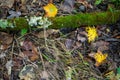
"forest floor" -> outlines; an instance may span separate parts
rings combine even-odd
[[[119,19],[116,23],[112,24],[108,24],[88,26],[81,26],[78,28],[73,28],[51,29],[36,29],[28,30],[28,32],[23,35],[21,35],[21,31],[0,31],[0,80],[120,80],[120,21]],[[118,0],[115,2],[107,0],[52,0],[0,0],[0,18],[2,19],[6,19],[19,17],[32,16],[43,16],[46,14],[44,9],[43,7],[49,3],[53,4],[57,7],[58,11],[56,16],[55,17],[61,16],[65,16],[78,13],[103,12],[101,11],[113,10],[119,8],[120,1]],[[89,40],[89,38],[92,34],[96,34],[97,36],[93,41]]]

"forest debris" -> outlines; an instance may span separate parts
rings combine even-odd
[[[75,0],[64,0],[63,4],[61,5],[61,9],[65,12],[71,13],[73,10],[75,2]]]
[[[110,49],[109,48],[108,45],[109,47],[109,42],[105,42],[107,41],[99,40],[101,41],[98,41],[91,43],[91,48],[95,49],[95,48],[100,51],[102,52],[102,51]]]
[[[25,65],[21,71],[20,70],[19,76],[21,80],[23,79],[26,80],[34,80],[35,78],[35,74],[34,69],[32,65],[26,65],[26,67]]]
[[[22,45],[22,49],[24,50],[23,53],[25,56],[26,57],[27,57],[32,61],[34,61],[38,59],[39,57],[38,52],[36,47],[31,41],[27,40],[25,40]]]
[[[68,66],[68,70],[65,71],[66,80],[72,80],[72,78],[73,68],[69,67]]]
[[[80,35],[79,33],[77,36],[77,40],[83,42],[87,41],[86,40],[86,38],[85,37]]]
[[[9,11],[10,16],[6,17],[8,18],[12,18],[21,16],[21,12],[20,11],[14,12],[16,11]]]
[[[0,6],[6,6],[10,8],[13,6],[14,2],[14,0],[0,0],[0,4],[2,4]]]
[[[45,31],[40,31],[39,33],[35,33],[35,37],[36,36],[39,38],[46,38],[44,37],[48,38],[52,36],[53,38],[57,36],[59,34],[59,30],[55,29],[48,29]],[[44,34],[45,34],[45,35],[44,36]],[[53,35],[54,35],[54,36],[53,37]]]
[[[7,49],[12,42],[13,41],[13,37],[7,33],[3,32],[0,32],[0,41],[1,45],[0,48],[3,50]]]
[[[8,13],[8,9],[9,11],[8,7],[3,6],[1,7],[0,8],[0,19],[6,18],[6,17]]]
[[[67,49],[71,49],[73,45],[74,41],[70,39],[66,39],[65,44],[65,45]]]
[[[45,80],[49,80],[50,75],[49,75],[47,71],[42,71],[41,75],[42,73],[41,78],[41,79]]]
[[[77,2],[82,4],[83,5],[87,8],[92,8],[94,7],[85,0],[77,0]]]
[[[13,67],[13,62],[14,61],[11,60],[7,61],[6,66],[6,67],[8,71],[8,75],[11,75],[12,65]]]
[[[0,53],[0,59],[4,58],[6,55],[5,53]]]

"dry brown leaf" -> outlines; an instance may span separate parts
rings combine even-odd
[[[13,36],[9,35],[9,34],[4,32],[0,32],[0,42],[3,44],[7,44],[7,45],[11,44],[13,40]]]
[[[75,0],[64,0],[64,2],[61,6],[61,9],[65,12],[71,13],[73,10],[75,2]]]
[[[49,3],[53,3],[53,0],[48,0]]]
[[[92,8],[94,7],[85,0],[77,0],[77,2],[82,4],[86,7],[88,8]]]
[[[9,34],[4,32],[0,32],[0,41],[1,45],[0,48],[3,50],[7,49],[12,42],[13,40],[13,36],[9,35]]]
[[[15,66],[11,67],[15,70],[19,69],[19,67],[20,69],[23,64],[23,58],[16,56],[14,56],[13,59],[13,65]]]
[[[109,48],[109,42],[104,41],[100,40],[101,41],[97,41],[93,43],[91,43],[91,46],[94,50],[96,47],[99,51],[103,52],[102,51],[110,49]]]
[[[23,50],[23,55],[24,53],[25,57],[27,57],[32,61],[34,61],[38,59],[39,57],[38,53],[37,48],[31,41],[27,40],[23,42],[22,47],[24,51]]]
[[[3,45],[0,45],[0,49],[3,50],[5,50],[9,48],[10,46],[5,44],[1,44]]]
[[[14,2],[14,0],[0,0],[0,6],[6,6],[10,8],[13,6]]]
[[[41,31],[37,33],[34,33],[36,37],[37,36],[39,38],[43,38],[47,37],[47,38],[51,36],[53,37],[57,36],[58,36],[59,32],[59,30],[52,29],[48,29],[48,30],[45,31],[47,32]],[[44,35],[45,32],[45,37]],[[53,35],[54,35],[55,36],[53,36]]]
[[[94,47],[104,46],[108,46],[109,44],[110,43],[102,40],[98,41],[97,41],[93,43],[91,43],[91,46]]]
[[[28,40],[25,40],[22,44],[22,49],[26,50],[27,51],[32,50],[32,42]]]

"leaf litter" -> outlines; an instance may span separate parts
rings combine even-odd
[[[32,30],[30,33],[26,34],[19,38],[18,35],[20,34],[17,35],[12,32],[0,32],[0,47],[1,45],[0,52],[0,79],[5,80],[14,80],[18,79],[31,80],[38,80],[42,79],[51,80],[51,79],[56,80],[72,79],[77,80],[81,80],[96,79],[94,80],[113,79],[118,80],[119,78],[119,69],[120,61],[119,57],[120,55],[119,38],[119,21],[116,26],[118,27],[118,28],[114,27],[110,25],[103,25],[95,26],[92,31],[91,27],[86,30],[85,27],[87,26],[82,26],[79,28],[71,30],[67,32],[68,29],[65,29],[66,34],[62,33],[63,29],[59,30],[49,30],[51,29],[45,30]],[[64,15],[65,12],[68,16],[70,14],[74,14],[75,12],[79,12],[78,8],[81,4],[83,6],[88,10],[85,10],[85,13],[90,10],[91,10],[91,12],[95,10],[97,6],[93,5],[94,1],[90,2],[89,1],[91,0],[63,0],[65,1],[57,0],[23,0],[9,0],[3,1],[1,0],[0,3],[1,3],[0,7],[1,11],[0,18],[8,18],[19,17],[28,15],[29,16],[37,16],[42,15],[42,16],[46,15],[49,17],[54,17],[60,15]],[[52,5],[54,9],[54,13],[48,13],[46,10],[46,14],[43,12],[45,12],[43,6],[47,5],[48,4],[52,4]],[[104,9],[102,10],[100,11],[104,11]]]

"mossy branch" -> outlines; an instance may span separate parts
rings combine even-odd
[[[65,28],[72,27],[76,28],[74,27],[80,27],[82,25],[97,25],[106,24],[110,24],[114,23],[118,20],[120,19],[120,10],[117,10],[113,12],[108,11],[106,12],[100,12],[86,13],[81,13],[74,15],[70,15],[66,16],[58,17],[51,19],[51,20],[53,24],[53,25],[50,26],[50,28],[62,28],[66,27]]]
[[[57,29],[62,28],[66,28],[73,27],[73,28],[82,26],[83,25],[97,25],[106,24],[110,24],[114,23],[118,20],[120,19],[120,10],[116,10],[113,12],[108,11],[104,12],[100,12],[86,13],[80,13],[72,15],[64,16],[56,17],[48,19],[52,22],[52,25],[49,26],[49,28]],[[16,26],[12,28],[9,27],[2,30],[8,29],[7,30],[11,29],[9,30],[20,30],[24,28],[28,28],[30,27],[28,23],[28,22],[25,17],[21,17],[17,18],[11,19],[6,20],[9,22],[14,24],[12,25]]]

